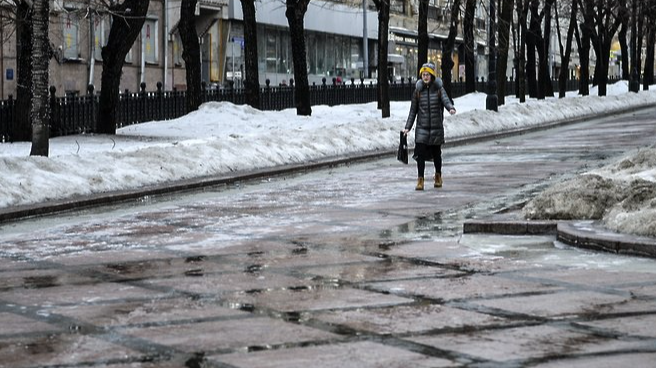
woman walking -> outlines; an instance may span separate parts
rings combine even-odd
[[[424,190],[424,174],[426,161],[433,161],[435,166],[434,187],[439,189],[443,184],[441,172],[442,165],[441,146],[444,142],[443,112],[445,107],[452,116],[456,111],[445,90],[441,79],[436,77],[435,65],[431,62],[422,65],[420,72],[421,80],[417,81],[415,91],[413,95],[409,114],[403,133],[407,134],[412,128],[416,118],[417,122],[415,133],[415,146],[413,158],[417,161],[418,180],[415,190]]]

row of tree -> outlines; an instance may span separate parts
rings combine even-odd
[[[644,65],[644,88],[653,82],[654,48],[656,41],[656,0],[492,0],[487,4],[478,0],[451,0],[448,37],[443,44],[441,70],[445,87],[450,93],[455,43],[461,19],[465,53],[459,57],[465,66],[466,92],[475,92],[475,15],[477,6],[484,6],[491,22],[491,54],[496,56],[496,83],[488,93],[497,93],[499,105],[504,103],[506,71],[511,44],[517,73],[518,96],[523,103],[528,96],[540,99],[553,95],[548,57],[552,30],[556,29],[560,55],[559,96],[564,98],[573,42],[576,42],[580,61],[580,80],[589,81],[590,49],[596,56],[593,83],[599,85],[599,95],[606,95],[611,45],[616,38],[621,44],[622,77],[630,81],[631,91],[638,91],[643,41],[647,49]],[[14,18],[19,41],[17,110],[19,114],[17,132],[32,132],[31,137],[17,136],[18,140],[32,140],[32,155],[48,156],[48,63],[53,54],[48,37],[49,1],[10,0],[14,5]],[[112,21],[107,43],[102,49],[103,62],[97,133],[115,135],[121,73],[124,61],[143,25],[150,0],[86,0],[90,9],[110,14]],[[309,96],[304,21],[310,0],[280,0],[285,2],[292,48],[296,114],[309,116],[312,112]],[[201,80],[200,49],[195,12],[198,0],[181,0],[179,30],[182,41],[187,83],[186,101],[187,111],[197,110],[201,102]],[[246,104],[259,108],[259,83],[255,0],[240,0],[244,17]],[[383,118],[390,117],[389,82],[387,73],[388,37],[391,0],[373,0],[378,13],[377,71],[379,96],[378,105]],[[428,18],[429,0],[419,0],[418,29],[418,68],[428,60]],[[580,83],[580,94],[589,95],[588,83]],[[561,30],[568,30],[563,38]]]
[[[589,95],[590,50],[594,51],[596,59],[592,84],[598,86],[599,95],[606,95],[612,43],[617,39],[621,47],[622,78],[630,81],[630,90],[637,93],[642,73],[645,90],[654,81],[654,46],[656,42],[656,0],[534,0],[490,0],[488,10],[490,19],[496,19],[497,28],[491,31],[499,43],[491,45],[497,48],[496,77],[496,92],[500,104],[504,104],[506,71],[511,44],[515,57],[512,61],[517,72],[518,96],[521,102],[525,101],[527,92],[530,97],[541,99],[554,94],[550,80],[554,77],[558,77],[559,97],[564,97],[566,84],[570,73],[571,52],[575,42],[579,57],[580,87],[579,94]],[[462,15],[465,50],[464,57],[467,86],[467,92],[473,92],[475,54],[474,37],[474,16],[476,6],[487,6],[475,0],[452,0],[451,5],[449,35],[443,47],[442,73],[446,88],[450,85],[453,60],[445,55],[452,55],[458,26],[458,20]],[[556,30],[561,69],[558,76],[551,76],[549,53],[552,28]],[[420,43],[419,63],[423,63],[421,49],[422,26],[420,22],[419,29]],[[646,59],[642,62],[643,41],[646,48]],[[489,9],[499,9],[498,15]],[[627,35],[630,35],[630,45],[627,44]],[[644,63],[644,73],[640,68]],[[424,21],[420,14],[419,21]]]

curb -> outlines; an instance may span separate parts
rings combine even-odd
[[[15,206],[0,209],[0,224],[13,221],[50,215],[106,205],[134,202],[141,202],[150,197],[176,193],[181,193],[194,191],[262,178],[299,173],[387,157],[395,157],[397,152],[393,150],[372,151],[340,157],[330,157],[300,164],[294,164],[234,173],[164,183],[135,189],[115,191],[75,197],[36,204]],[[496,139],[514,136],[580,122],[592,119],[599,116],[591,113],[583,116],[540,124],[529,127],[463,137],[454,138],[443,145],[445,148],[465,145],[492,139]],[[649,103],[615,111],[606,115],[615,115],[648,108],[656,106],[655,104]]]
[[[502,221],[486,220],[470,220],[463,223],[463,233],[489,233],[503,235],[557,235],[557,222],[553,221],[525,221],[521,220],[517,221],[509,220]]]
[[[656,258],[656,238],[629,235],[612,232],[602,228],[598,223],[589,221],[583,221],[579,222],[558,223],[557,240],[569,245],[581,248],[612,253],[645,257]]]
[[[600,223],[592,221],[580,221],[576,222],[568,221],[533,221],[529,220],[509,221],[481,220],[470,220],[463,224],[463,234],[482,233],[505,235],[555,235],[558,241],[573,247],[619,254],[652,258],[656,258],[656,238],[637,236],[612,232],[602,227]]]

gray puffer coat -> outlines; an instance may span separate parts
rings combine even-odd
[[[410,130],[414,123],[416,117],[417,123],[415,135],[415,143],[420,143],[430,145],[442,145],[444,142],[444,128],[443,124],[444,112],[444,108],[450,110],[454,107],[449,98],[443,86],[443,82],[440,78],[436,78],[435,81],[427,85],[421,80],[417,81],[416,85],[416,89],[413,95],[409,115],[404,129]]]

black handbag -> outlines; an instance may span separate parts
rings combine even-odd
[[[405,164],[408,164],[408,150],[407,137],[402,130],[400,133],[400,141],[397,153],[397,160]]]

